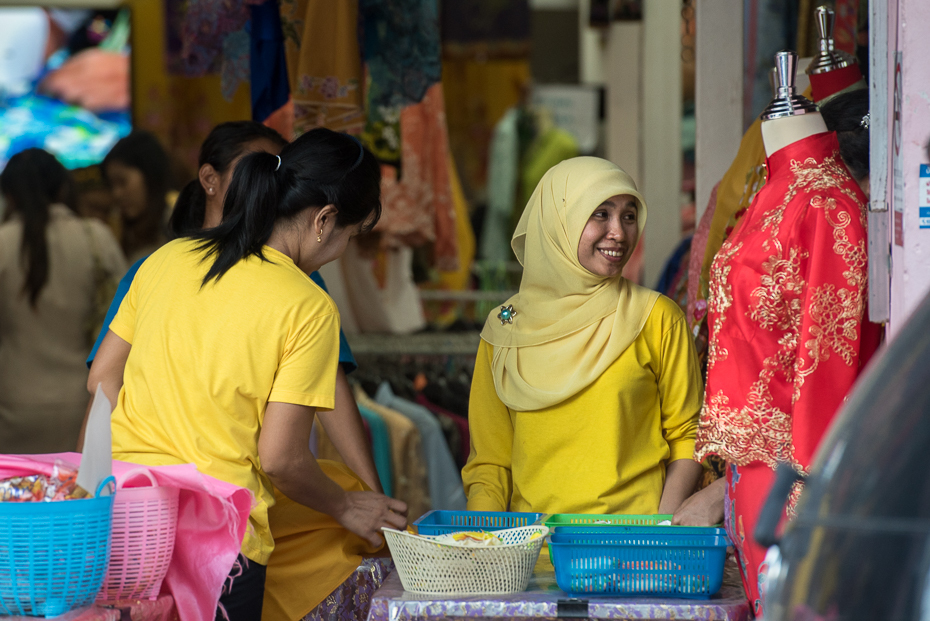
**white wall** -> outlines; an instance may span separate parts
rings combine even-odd
[[[743,131],[743,4],[727,0],[700,0],[696,5],[696,107],[697,139],[695,156],[696,168],[696,217],[699,221],[707,207],[712,188],[718,183],[731,164],[738,150]]]

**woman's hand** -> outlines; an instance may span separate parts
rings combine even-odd
[[[685,500],[674,514],[672,522],[673,525],[704,526],[712,526],[722,523],[724,519],[724,501],[726,485],[726,478],[721,478]]]
[[[406,516],[408,507],[402,501],[391,498],[375,492],[347,492],[345,498],[342,509],[338,514],[333,516],[338,522],[348,530],[368,541],[375,548],[380,547],[383,542],[380,533],[381,527],[387,527],[399,530],[405,530],[407,523]]]

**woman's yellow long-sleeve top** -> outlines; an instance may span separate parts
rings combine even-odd
[[[470,510],[558,513],[657,514],[668,462],[693,458],[696,429],[702,401],[702,383],[695,348],[682,311],[672,300],[660,295],[639,336],[595,382],[564,402],[538,411],[520,412],[508,408],[496,394],[491,369],[493,346],[482,340],[478,353],[469,404],[471,453],[462,473]]]

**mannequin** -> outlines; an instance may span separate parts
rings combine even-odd
[[[816,9],[814,15],[818,31],[818,42],[819,52],[806,67],[805,72],[810,80],[812,99],[820,106],[842,93],[867,87],[856,58],[844,51],[835,49],[834,37],[835,11],[822,5]]]
[[[761,127],[764,146],[767,156],[771,157],[774,153],[787,146],[810,136],[828,131],[826,126],[815,104],[805,98],[796,95],[794,85],[797,63],[797,55],[792,52],[779,52],[775,58],[776,81],[777,87],[775,98],[761,115],[762,123]]]
[[[866,198],[840,158],[837,136],[828,130],[814,102],[795,94],[794,83],[797,57],[793,52],[779,52],[775,58],[778,91],[761,116],[761,132],[766,156],[766,179],[741,220],[715,256],[710,272],[708,307],[709,340],[705,397],[696,443],[696,460],[713,454],[726,461],[726,477],[692,497],[696,506],[722,507],[727,530],[736,549],[744,586],[757,618],[764,613],[765,551],[754,540],[755,523],[774,480],[774,469],[783,462],[806,474],[821,438],[878,343],[878,328],[866,320],[867,279]],[[701,520],[687,517],[687,500],[674,518],[674,523],[697,525]],[[798,484],[787,501],[786,512],[790,518],[802,490]]]
[[[768,120],[764,120],[761,126],[763,141],[766,153],[769,157],[780,149],[810,136],[828,131],[825,122],[818,111],[800,116],[790,116]]]

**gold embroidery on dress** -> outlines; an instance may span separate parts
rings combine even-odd
[[[719,334],[724,322],[726,312],[732,304],[732,292],[729,277],[731,267],[730,260],[742,247],[742,243],[735,244],[725,241],[712,264],[708,303],[708,315],[712,317],[711,336],[709,341],[707,362],[708,370],[712,368],[716,362],[726,359],[728,353],[726,349],[719,346],[719,341],[712,335]]]
[[[760,286],[752,292],[751,299],[754,303],[749,317],[765,330],[770,330],[774,327],[783,330],[789,330],[800,315],[801,309],[800,297],[806,284],[800,274],[800,260],[808,256],[807,252],[791,247],[788,251],[787,259],[773,254],[762,266],[763,274],[760,279]]]
[[[775,406],[771,393],[770,384],[777,370],[784,370],[784,360],[780,353],[765,360],[758,380],[751,386],[745,406],[741,408],[730,407],[728,397],[720,390],[714,396],[706,395],[698,427],[695,459],[701,460],[709,454],[716,454],[739,465],[759,461],[774,468],[779,462],[796,464],[792,439],[792,416]]]
[[[810,318],[813,324],[809,329],[810,339],[804,343],[810,362],[806,364],[803,356],[798,357],[795,367],[793,403],[800,399],[800,391],[806,378],[814,372],[822,361],[829,359],[831,353],[837,353],[848,367],[856,364],[857,352],[855,344],[858,339],[857,328],[865,312],[867,289],[867,252],[865,240],[860,240],[858,244],[850,243],[846,229],[853,219],[847,211],[833,212],[837,207],[835,199],[816,196],[811,201],[811,207],[824,210],[825,219],[833,228],[834,252],[843,259],[847,268],[842,274],[851,288],[837,287],[829,282],[813,290],[809,307]]]
[[[794,178],[789,187],[785,197],[780,204],[766,212],[759,227],[762,231],[773,227],[773,236],[777,236],[787,206],[801,190],[812,192],[821,192],[828,189],[837,189],[859,205],[860,200],[856,193],[847,187],[849,175],[848,170],[842,161],[838,151],[826,157],[819,163],[813,156],[802,161],[796,160],[791,160],[788,167]]]

